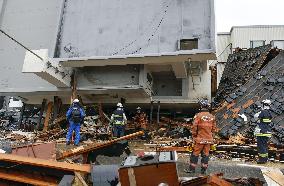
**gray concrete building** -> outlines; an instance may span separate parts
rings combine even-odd
[[[43,99],[52,100],[54,95],[62,99],[63,103],[69,103],[71,94],[70,75],[76,71],[78,93],[85,103],[114,103],[123,98],[129,103],[149,104],[151,100],[172,107],[187,106],[196,103],[198,98],[206,97],[211,99],[211,75],[207,61],[215,59],[215,31],[214,0],[208,0],[106,0],[83,0],[79,1],[63,0],[0,0],[0,29],[35,52],[33,53],[28,51],[2,33],[0,37],[0,95],[16,96],[29,104],[40,104]]]

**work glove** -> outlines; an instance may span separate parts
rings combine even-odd
[[[244,114],[237,114],[244,120],[245,124],[248,120],[246,115]]]
[[[255,137],[256,135],[261,133],[261,130],[258,125],[255,127],[254,134]]]

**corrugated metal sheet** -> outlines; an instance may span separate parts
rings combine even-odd
[[[219,33],[217,36],[217,49],[216,53],[218,62],[226,62],[229,55],[230,53],[231,55],[231,49],[229,45],[231,42],[231,38],[230,33]]]
[[[238,47],[243,48],[250,48],[250,41],[253,40],[265,40],[265,44],[270,44],[271,41],[276,40],[284,40],[284,25],[275,26],[271,25],[272,26],[267,25],[269,26],[261,26],[241,27],[233,27],[231,31],[231,35],[232,47],[234,48]]]

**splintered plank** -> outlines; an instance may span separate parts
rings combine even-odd
[[[81,146],[73,149],[67,150],[61,153],[57,158],[57,160],[61,160],[65,158],[90,152],[94,150],[108,146],[123,140],[127,140],[133,138],[143,135],[144,135],[144,132],[142,131],[141,131],[128,135],[112,140],[102,143],[93,143],[89,144],[86,146]]]
[[[53,178],[46,176],[42,176],[38,174],[27,173],[20,171],[22,172],[11,170],[6,170],[1,168],[0,171],[0,178],[5,180],[14,181],[18,182],[23,183],[34,185],[47,186],[54,186],[58,185],[57,180]]]
[[[64,162],[60,162],[49,160],[41,159],[37,158],[25,157],[16,155],[6,154],[0,154],[0,161],[13,162],[30,165],[42,167],[46,167],[60,170],[64,170],[68,171],[77,172],[90,173],[91,169],[91,166],[89,165],[81,165],[68,163]]]
[[[51,115],[53,104],[53,102],[49,102],[47,108],[46,117],[45,118],[43,131],[47,131],[48,129],[49,122]]]
[[[282,186],[284,186],[284,174],[283,176],[282,172],[278,171],[280,172],[274,172],[268,171],[270,172],[264,172],[265,176],[266,175],[273,180],[278,184]]]

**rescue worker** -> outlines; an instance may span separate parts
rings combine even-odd
[[[81,123],[82,123],[85,116],[85,114],[84,109],[80,107],[79,101],[78,99],[74,99],[72,103],[72,105],[68,110],[66,114],[67,119],[69,122],[69,127],[68,132],[66,138],[66,145],[69,145],[74,130],[75,133],[75,136],[74,145],[78,146],[80,141],[80,129]]]
[[[205,100],[200,100],[199,102],[201,109],[199,113],[195,115],[192,127],[192,136],[194,144],[193,151],[191,155],[189,168],[184,170],[185,172],[190,173],[195,173],[195,171],[200,153],[202,157],[201,162],[201,174],[205,174],[208,166],[209,156],[209,152],[210,148],[213,143],[213,134],[218,131],[216,131],[216,122],[215,117],[211,114],[209,112],[210,104],[208,100],[204,99]]]
[[[117,108],[113,113],[111,117],[111,121],[110,122],[113,126],[113,138],[118,138],[124,136],[125,130],[125,124],[127,124],[127,119],[123,109],[123,105],[121,103],[117,103]]]
[[[148,121],[147,120],[147,116],[145,112],[141,111],[141,107],[137,107],[136,110],[136,115],[134,116],[134,120],[135,128],[137,129],[141,129],[145,130],[147,129],[147,125]]]
[[[271,133],[271,129],[269,124],[271,123],[272,115],[270,111],[270,109],[271,101],[267,99],[262,101],[262,109],[260,112],[256,113],[254,117],[257,118],[258,118],[258,123],[255,129],[254,133],[257,139],[257,144],[258,154],[259,158],[257,162],[259,164],[263,164],[267,162],[268,160],[268,141],[272,134]]]

